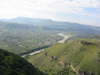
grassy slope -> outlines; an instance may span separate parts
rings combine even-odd
[[[61,61],[72,64],[74,67],[82,71],[87,71],[91,73],[94,73],[96,75],[100,75],[100,46],[92,45],[86,45],[80,44],[74,41],[72,42],[61,44],[59,44],[59,43],[51,47],[50,47],[44,51],[46,52],[50,55],[60,59]],[[44,67],[48,69],[49,68],[51,68],[50,64],[51,65],[54,65],[54,69],[62,70],[63,69],[56,66],[57,65],[56,62],[52,61],[48,58],[47,58],[42,54],[44,53],[40,53],[40,54],[33,56],[31,56],[28,60],[33,63],[34,63],[34,65],[40,69],[42,69],[43,66],[41,65],[45,65]],[[92,41],[91,39],[91,42],[96,42],[94,43],[98,44],[100,43],[98,42],[99,40],[97,41],[93,39]],[[40,62],[40,65],[36,64],[39,62]],[[88,41],[90,42],[90,40],[86,40],[84,41]],[[47,66],[48,64],[48,67]]]
[[[31,56],[28,60],[30,61],[28,62],[30,62],[36,67],[40,69],[38,70],[40,70],[47,74],[52,75],[58,75],[58,74],[61,70],[62,72],[64,68],[64,66],[63,66],[56,61],[54,61],[45,56],[43,52],[40,53],[36,55]],[[70,73],[68,74],[70,75],[74,75],[73,71],[68,67],[68,68],[65,67],[66,68],[64,69],[68,69]]]

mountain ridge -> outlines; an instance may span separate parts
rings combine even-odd
[[[34,18],[28,18],[21,17],[17,18],[11,19],[7,21],[4,22],[10,22],[22,24],[25,25],[23,24],[27,25],[31,26],[29,25],[33,26],[31,25],[36,26],[43,26],[40,28],[43,28],[43,30],[47,30],[58,31],[62,31],[73,32],[73,31],[79,34],[80,31],[81,33],[81,35],[84,31],[86,35],[87,32],[88,34],[91,33],[93,34],[100,33],[100,27],[94,26],[85,25],[76,23],[64,22],[54,21],[47,19],[38,19],[34,20]]]
[[[38,25],[46,25],[48,23],[56,25],[63,24],[69,25],[67,24],[72,25],[84,25],[86,24],[75,23],[64,21],[56,21],[49,19],[35,18],[21,17],[15,17],[17,18],[7,19],[0,19],[0,21],[9,22],[23,23],[27,24]],[[85,25],[88,26],[92,26],[90,25]],[[97,27],[99,26],[94,26]]]
[[[90,40],[85,40],[81,39],[83,40],[79,39],[81,40],[76,40],[68,42],[69,43],[59,44],[61,43],[55,44],[55,45],[48,48],[42,52],[36,55],[31,56],[28,58],[28,62],[29,61],[32,63],[34,63],[34,67],[35,66],[41,70],[46,73],[46,71],[48,71],[47,74],[50,74],[50,72],[54,73],[53,71],[49,71],[48,68],[56,71],[59,72],[59,70],[62,71],[62,74],[63,72],[62,68],[63,69],[64,68],[68,68],[68,66],[77,74],[72,74],[73,75],[79,74],[80,75],[99,75],[100,73],[100,67],[99,69],[100,63],[99,65],[100,61],[99,62],[100,58],[100,42],[98,43],[96,43],[100,40],[96,41],[95,42],[92,38],[90,42]],[[37,63],[41,61],[38,60],[42,60],[42,64],[41,62],[40,65]],[[43,71],[41,68],[42,66],[44,69]],[[73,73],[72,71],[69,71],[69,73]],[[76,41],[81,41],[81,43],[80,43]],[[68,73],[64,74],[62,75],[66,75]],[[49,59],[49,60],[46,59],[50,58]],[[56,72],[55,75],[57,75]],[[47,60],[47,64],[46,62]],[[42,56],[44,57],[41,57]],[[62,65],[59,65],[60,64]],[[71,74],[69,74],[68,74],[69,75]]]

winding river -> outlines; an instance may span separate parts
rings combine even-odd
[[[63,43],[72,36],[68,35],[64,35],[63,33],[58,33],[58,35],[64,37],[63,39],[58,41],[59,43]]]
[[[32,55],[37,54],[45,50],[45,48],[48,48],[49,46],[48,47],[44,47],[40,49],[37,48],[36,50],[31,50],[31,51],[19,54],[18,55],[22,57],[25,57],[27,55]],[[58,41],[58,43],[63,43],[72,36],[68,35],[64,35],[63,33],[61,33],[56,34],[62,37],[65,37],[63,39]]]

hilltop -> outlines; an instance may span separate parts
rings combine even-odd
[[[62,44],[60,43],[55,44],[55,45],[48,48],[43,52],[40,53],[32,56],[29,56],[28,61],[32,63],[34,66],[38,68],[42,71],[50,75],[54,74],[55,75],[59,75],[57,74],[62,75],[100,75],[100,40],[96,41],[95,40],[97,39],[93,39],[94,38],[90,39],[79,39]]]
[[[0,49],[0,75],[47,75],[43,73],[33,66],[32,67],[32,63],[31,65],[28,61],[21,57],[13,53],[8,52],[4,50]]]

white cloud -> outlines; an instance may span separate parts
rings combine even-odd
[[[39,18],[48,18],[56,20],[60,20],[59,14],[58,16],[53,14],[54,13],[62,12],[63,13],[75,13],[84,15],[91,16],[95,17],[100,18],[100,15],[98,14],[92,13],[94,12],[85,11],[84,8],[90,8],[88,7],[98,8],[99,11],[100,9],[100,0],[0,0],[0,18],[12,18],[20,16],[24,17]],[[49,13],[46,13],[47,12]]]
[[[72,0],[74,1],[66,0],[1,0],[0,3],[0,11],[1,9],[0,13],[2,13],[6,12],[11,11],[11,13],[15,13],[24,12],[22,13],[29,11],[33,12],[33,13],[38,11],[42,11],[57,12],[61,12],[68,13],[72,12],[73,13],[80,12],[84,12],[83,8],[91,7],[98,8],[100,4],[100,1],[98,0]]]

